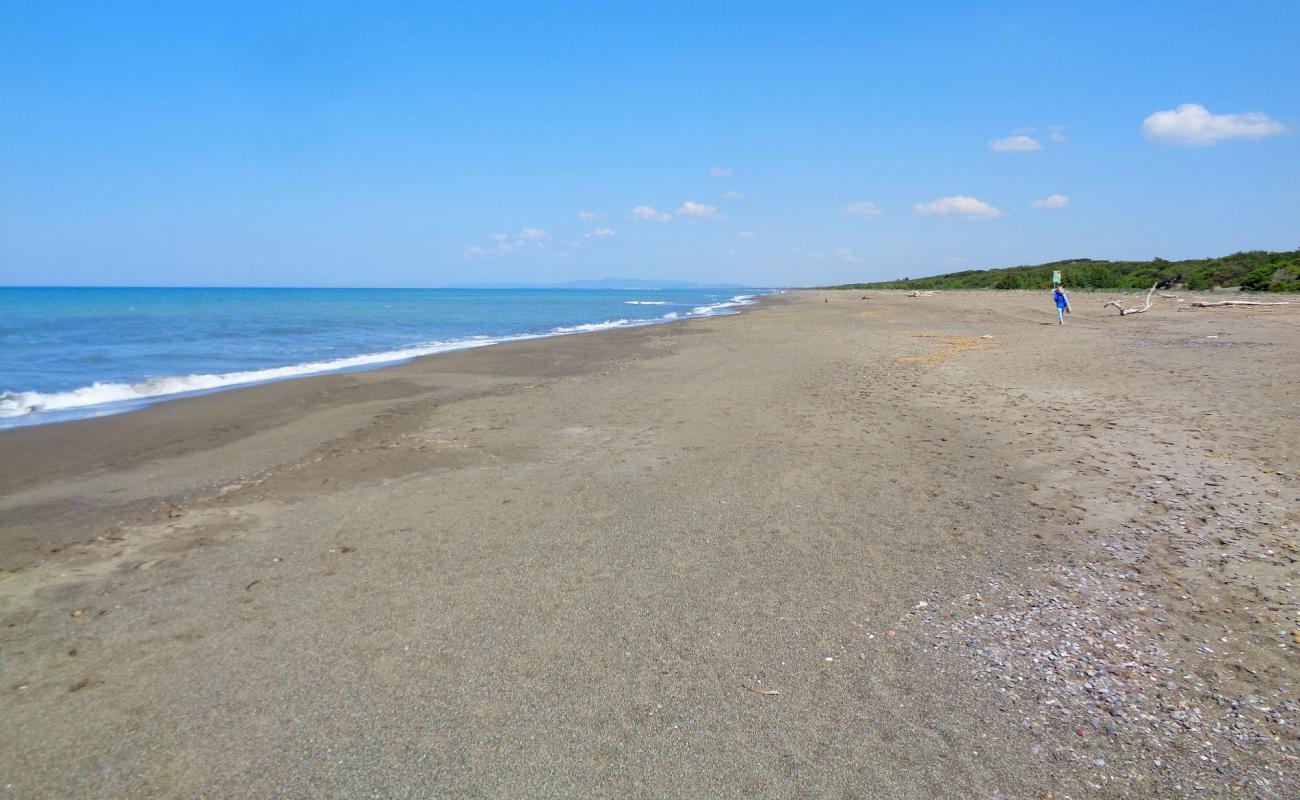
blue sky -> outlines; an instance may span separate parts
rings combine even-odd
[[[1300,246],[1300,3],[1162,3],[696,4],[303,4],[37,3],[0,0],[0,284],[432,286],[481,281],[632,277],[797,285],[903,276],[1068,258],[1181,258]]]

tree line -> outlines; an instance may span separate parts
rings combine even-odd
[[[1156,283],[1161,288],[1181,287],[1193,291],[1204,291],[1219,287],[1238,287],[1247,291],[1300,292],[1300,250],[1275,252],[1269,251],[1241,252],[1219,258],[1172,261],[1158,258],[1148,261],[1113,261],[1086,259],[1074,259],[1037,265],[978,270],[968,270],[921,278],[905,278],[881,282],[844,284],[825,288],[840,289],[905,289],[928,290],[993,289],[1040,289],[1050,287],[1054,271],[1059,271],[1065,287],[1083,289],[1145,289]]]

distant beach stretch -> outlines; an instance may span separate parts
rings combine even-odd
[[[1121,317],[1094,295],[1074,291],[1070,324],[1062,330],[1044,292],[908,293],[857,290],[764,296],[740,313],[449,352],[374,370],[312,376],[178,399],[127,414],[0,431],[0,645],[5,736],[0,737],[6,792],[15,797],[567,796],[1172,797],[1196,783],[1205,797],[1241,797],[1240,783],[1296,795],[1295,470],[1300,305],[1180,311],[1164,297],[1150,313]],[[633,299],[704,309],[703,300],[655,294]]]
[[[0,333],[6,346],[0,353],[0,428],[121,413],[151,402],[199,392],[315,374],[369,368],[433,354],[512,341],[587,332],[731,313],[765,291],[665,290],[453,289],[440,290],[330,289],[0,288]],[[639,309],[657,308],[651,317]]]

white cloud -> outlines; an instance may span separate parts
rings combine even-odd
[[[938,216],[948,218],[958,218],[970,221],[981,221],[990,220],[1002,216],[1002,212],[998,209],[973,197],[958,195],[940,198],[929,203],[918,203],[914,205],[914,211],[918,214],[928,216]]]
[[[566,250],[571,251],[581,250],[589,243],[598,240],[612,237],[616,235],[616,231],[608,227],[600,227],[584,233],[577,238],[571,241],[559,243],[558,246]],[[571,255],[572,252],[563,254],[563,255]],[[557,256],[562,254],[557,252]]]
[[[594,220],[599,219],[603,216],[600,213],[586,210],[580,210],[577,214],[577,218],[581,220]]]
[[[720,218],[717,208],[711,205],[689,201],[684,202],[680,208],[676,210],[675,214],[695,220],[704,221]]]
[[[1048,137],[1051,142],[1060,143],[1068,141],[1068,137],[1064,134],[1066,130],[1065,126],[1057,125],[1049,125],[1047,128],[1049,132]]]
[[[502,256],[510,253],[517,249],[515,245],[508,241],[504,241],[488,247],[476,245],[466,248],[462,253],[463,258],[470,259],[491,256]]]
[[[1211,145],[1220,140],[1231,139],[1255,139],[1284,134],[1289,131],[1286,125],[1258,112],[1235,114],[1212,114],[1203,106],[1194,103],[1182,104],[1175,110],[1158,111],[1147,117],[1142,124],[1143,133],[1147,139],[1158,142],[1185,145]]]
[[[672,218],[671,214],[660,213],[650,206],[643,205],[633,208],[630,213],[632,217],[638,220],[660,222],[669,222]]]
[[[723,198],[731,200],[740,200],[747,199],[748,196],[733,189],[734,190],[729,190],[723,193]]]
[[[834,254],[836,258],[846,263],[859,263],[860,259],[848,248],[837,248]]]
[[[1031,207],[1038,209],[1045,209],[1049,210],[1065,208],[1069,203],[1069,197],[1062,194],[1054,194],[1047,197],[1035,200],[1031,202]]]
[[[739,238],[748,239],[752,239],[756,237],[755,233],[751,231],[740,231],[735,235]]]
[[[869,218],[878,215],[882,213],[878,206],[872,202],[868,201],[855,201],[847,204],[844,208],[844,213],[854,216],[865,218]]]
[[[995,152],[1011,152],[1034,151],[1042,149],[1042,144],[1031,136],[1022,134],[1016,134],[1004,138],[992,140],[988,143],[989,148]]]
[[[716,178],[724,178],[732,176],[733,172],[732,168],[716,167],[712,167],[709,171],[709,176]]]
[[[486,247],[478,245],[468,247],[462,253],[462,257],[469,259],[491,256],[503,256],[521,249],[545,250],[549,248],[548,240],[551,238],[549,232],[539,228],[527,227],[520,230],[519,234],[513,235],[494,233],[489,237],[494,244]]]

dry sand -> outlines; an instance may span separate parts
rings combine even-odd
[[[481,797],[1295,797],[1300,794],[1296,574],[1300,439],[1300,307],[1181,311],[1171,302],[1122,321],[1083,294],[1062,329],[1045,293],[942,294],[915,300],[891,293],[807,292],[781,297],[739,316],[493,347],[366,373],[312,378],[166,403],[129,415],[0,433],[0,796],[28,798]]]

